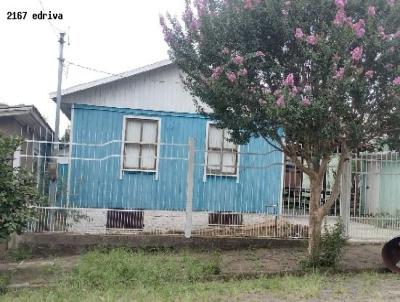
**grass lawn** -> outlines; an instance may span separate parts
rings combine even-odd
[[[66,271],[56,266],[43,267],[36,273],[43,278],[43,273],[48,276],[48,285],[38,288],[14,290],[10,289],[0,296],[0,301],[162,301],[322,301],[341,301],[345,300],[360,301],[384,301],[396,297],[400,300],[400,290],[396,292],[400,279],[399,275],[369,273],[346,275],[340,275],[317,273],[310,273],[304,276],[286,276],[264,277],[255,279],[223,281],[221,273],[221,255],[213,252],[206,260],[189,252],[150,252],[116,249],[108,251],[92,251],[82,256],[75,267],[71,270]],[[0,281],[6,282],[7,276],[3,276]]]

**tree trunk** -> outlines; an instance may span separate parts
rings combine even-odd
[[[311,179],[310,186],[311,186],[310,191],[310,202],[309,225],[309,240],[308,251],[309,255],[313,255],[317,252],[319,243],[321,236],[322,221],[324,216],[323,212],[320,207],[320,201],[322,189],[322,177],[316,177],[315,179]]]

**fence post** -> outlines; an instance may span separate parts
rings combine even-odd
[[[344,236],[347,237],[349,236],[350,213],[351,199],[351,189],[352,185],[351,176],[351,159],[345,161],[343,169],[343,173],[342,177],[340,198],[341,202],[341,206],[340,208],[341,212],[341,216],[344,226]]]
[[[192,213],[193,203],[194,171],[195,146],[195,140],[190,136],[188,143],[188,166],[187,175],[186,208],[186,212],[185,235],[186,238],[190,238],[192,230]]]

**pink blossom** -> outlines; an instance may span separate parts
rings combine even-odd
[[[242,56],[236,55],[238,56],[235,56],[232,60],[235,64],[239,65],[243,65],[244,59]]]
[[[335,4],[338,8],[343,9],[345,7],[347,0],[335,0]]]
[[[303,96],[302,99],[301,105],[302,103],[302,105],[307,107],[307,106],[311,105],[311,101],[310,100],[307,96]]]
[[[226,75],[228,79],[231,83],[234,83],[237,79],[237,77],[235,73],[233,72],[227,72]]]
[[[200,16],[205,14],[206,6],[205,0],[195,0],[195,2],[194,3],[197,9],[198,13]]]
[[[317,43],[317,37],[314,35],[309,35],[307,38],[307,43],[311,45],[316,45]]]
[[[394,53],[395,51],[395,47],[393,46],[389,48],[389,51],[390,53]]]
[[[400,86],[400,76],[398,76],[393,80],[393,84],[397,86]]]
[[[240,76],[246,77],[248,73],[247,69],[245,68],[244,68],[242,69],[238,72],[239,77]]]
[[[359,61],[362,57],[363,52],[363,48],[361,47],[357,47],[355,48],[351,51],[352,59],[355,61]]]
[[[261,51],[257,51],[256,54],[257,57],[263,57],[266,55]]]
[[[376,14],[376,10],[375,6],[369,6],[368,9],[368,16],[375,16]]]
[[[183,14],[183,20],[186,24],[190,23],[193,18],[193,13],[190,7],[191,6],[186,6],[186,8]]]
[[[380,37],[384,40],[385,40],[389,37],[385,34],[384,30],[385,31],[384,27],[382,26],[378,26],[378,32]]]
[[[190,25],[192,27],[190,27],[193,32],[198,31],[200,27],[200,24],[198,19],[193,19]]]
[[[253,3],[253,1],[251,0],[245,0],[244,8],[247,9],[252,9],[254,8]]]
[[[342,80],[344,77],[345,70],[344,68],[340,68],[336,71],[335,76],[335,78],[339,80]]]
[[[344,76],[345,70],[342,66],[341,68],[340,68],[336,71],[335,78],[339,80],[342,80]]]
[[[362,19],[360,19],[357,23],[353,24],[352,27],[355,32],[356,36],[360,38],[361,37],[365,34],[365,21]]]
[[[304,34],[301,28],[296,28],[295,31],[295,38],[298,39],[302,39],[304,36]]]
[[[393,37],[396,39],[400,39],[400,31],[397,31],[394,35]]]
[[[338,26],[343,25],[346,21],[346,15],[343,9],[342,9],[338,11],[335,16],[334,23],[334,24]]]
[[[387,4],[391,7],[394,7],[395,3],[395,0],[387,0]]]
[[[221,74],[222,74],[223,70],[219,65],[217,68],[216,66],[213,70],[212,76],[211,77],[216,80],[218,80],[219,79]]]
[[[373,77],[374,73],[374,71],[372,70],[368,70],[365,74],[366,77],[370,79]]]
[[[276,101],[276,105],[281,108],[285,107],[285,100],[283,95],[282,95],[278,97]]]
[[[291,92],[293,95],[297,95],[299,93],[299,89],[295,86],[294,85]]]
[[[284,79],[283,84],[285,86],[293,86],[294,84],[294,77],[293,73],[291,73]]]

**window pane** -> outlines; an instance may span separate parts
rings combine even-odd
[[[208,135],[209,137],[208,148],[217,148],[222,149],[222,147],[223,141],[222,143],[223,135],[223,130],[221,129],[216,128],[216,126],[212,125],[209,126],[209,131]]]
[[[124,168],[127,169],[135,169],[139,168],[139,158],[140,146],[135,144],[127,144],[125,145],[124,156]]]
[[[234,174],[236,173],[236,153],[234,152],[224,152],[223,157],[223,164],[222,171],[223,173]]]
[[[142,142],[147,143],[157,143],[157,138],[158,134],[157,131],[158,127],[158,123],[157,121],[153,121],[143,120],[143,127],[142,138]]]
[[[232,142],[230,142],[227,140],[231,138],[230,134],[228,130],[224,130],[224,138],[225,136],[224,144],[224,148],[227,149],[236,150],[237,146]]]
[[[221,152],[208,152],[208,158],[207,169],[211,171],[220,171],[221,159]]]
[[[125,141],[134,142],[140,142],[141,124],[142,123],[138,120],[134,119],[127,119],[126,122],[126,132]]]
[[[154,146],[150,146],[142,145],[141,162],[141,168],[144,169],[155,170],[156,166],[156,147]]]

